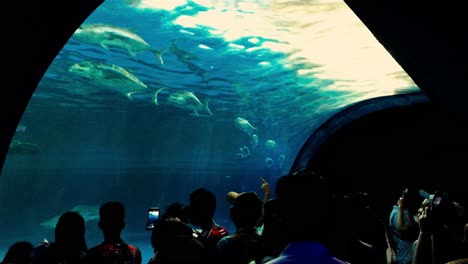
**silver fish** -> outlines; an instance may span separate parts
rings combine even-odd
[[[191,92],[184,91],[182,92],[175,92],[169,95],[167,102],[171,105],[175,106],[179,108],[186,109],[193,111],[195,116],[199,116],[199,112],[203,110],[204,110],[211,116],[213,115],[209,108],[208,103],[208,99],[205,104],[201,103],[201,101]]]
[[[265,159],[265,166],[268,168],[272,168],[273,164],[273,159],[272,159],[268,157]]]
[[[250,139],[250,143],[253,148],[256,148],[258,145],[258,138],[257,134],[251,134]]]
[[[280,155],[278,159],[279,167],[281,169],[282,169],[285,162],[285,155],[281,154],[283,155]]]
[[[101,62],[86,61],[77,63],[70,67],[69,71],[92,80],[95,84],[104,86],[109,89],[118,91],[126,95],[129,99],[133,99],[132,96],[133,93],[146,93],[151,91],[146,84],[141,81],[135,76],[123,68],[114,64]]]
[[[251,125],[249,121],[241,117],[237,117],[235,120],[235,126],[241,130],[242,131],[246,133],[250,136],[254,135],[252,134],[257,134],[257,128]]]
[[[80,42],[100,46],[108,50],[112,48],[122,49],[127,50],[134,58],[138,52],[150,52],[155,54],[160,64],[164,66],[164,62],[162,58],[162,53],[168,49],[157,50],[154,48],[138,35],[130,30],[107,24],[97,23],[92,24],[83,24],[75,31],[72,37]]]
[[[277,143],[273,140],[270,139],[266,141],[264,145],[267,150],[267,151],[272,152],[276,152],[278,147],[277,148]]]

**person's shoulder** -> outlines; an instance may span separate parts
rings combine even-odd
[[[100,244],[93,246],[88,249],[87,254],[88,256],[92,256],[99,255],[102,250],[102,249],[104,245],[103,244],[105,243],[100,243]]]
[[[227,244],[230,244],[232,242],[233,238],[231,235],[227,235],[229,236],[225,236],[219,239],[219,241],[217,243],[218,247],[221,247]]]
[[[41,254],[45,252],[48,252],[54,249],[55,249],[56,245],[54,242],[45,241],[43,242],[42,242],[36,246],[32,248],[32,256],[39,254]]]
[[[99,243],[101,244],[98,244],[89,248],[88,251],[95,251],[99,250],[99,247],[100,249],[103,245],[103,243]]]
[[[35,263],[42,263],[45,256],[50,250],[49,248],[51,244],[51,242],[41,242],[40,244],[32,248],[31,254],[31,258],[33,259]]]
[[[34,252],[38,252],[43,250],[49,247],[52,243],[52,242],[45,241],[43,242],[42,242],[36,246],[33,247],[32,251]]]
[[[392,209],[388,215],[389,215],[389,217],[390,221],[398,215],[399,211],[399,209],[397,205],[394,205]]]
[[[137,252],[139,253],[141,252],[139,248],[136,246],[132,244],[127,244],[129,250],[133,252]]]

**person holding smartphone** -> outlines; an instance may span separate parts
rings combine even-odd
[[[419,230],[417,213],[421,203],[418,198],[420,198],[418,191],[412,188],[405,188],[402,194],[395,205],[394,205],[389,217],[389,224],[396,246],[396,256],[399,264],[411,264],[413,259],[414,245],[417,239]]]

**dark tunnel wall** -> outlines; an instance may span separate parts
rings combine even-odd
[[[465,181],[467,170],[468,151],[467,127],[458,123],[433,103],[419,103],[407,106],[382,110],[358,119],[345,126],[332,136],[322,145],[308,164],[308,167],[330,178],[340,192],[349,193],[356,191],[363,191],[369,193],[379,202],[391,208],[391,204],[395,203],[405,186],[412,186],[431,192],[436,190],[447,191],[452,199],[468,206]]]
[[[5,84],[0,97],[0,122],[2,126],[0,130],[0,169],[2,169],[11,139],[27,105],[39,82],[53,60],[74,32],[83,22],[104,0],[91,0],[87,1],[75,0],[45,0],[43,1],[29,1],[25,3],[21,1],[9,1],[2,10],[3,18],[7,20],[2,25],[2,31],[7,37],[4,42],[2,58],[3,69],[0,73]]]

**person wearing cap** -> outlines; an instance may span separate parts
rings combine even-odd
[[[232,205],[230,209],[230,218],[237,230],[231,235],[222,238],[217,244],[218,252],[220,259],[220,263],[225,264],[239,264],[260,263],[262,256],[261,252],[260,235],[257,231],[256,227],[259,219],[262,215],[262,210],[263,202],[255,192],[246,192],[240,193],[232,192],[228,192],[226,198]]]

